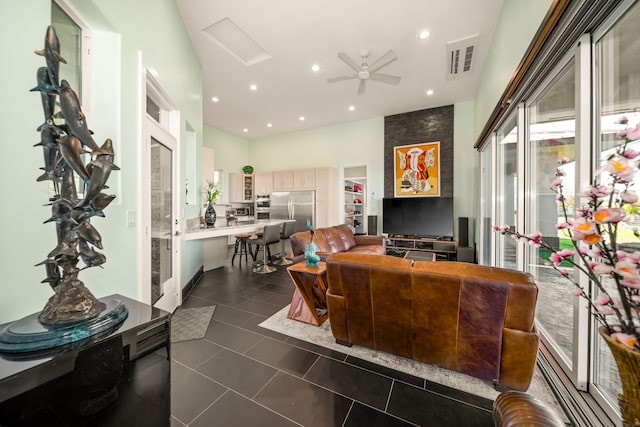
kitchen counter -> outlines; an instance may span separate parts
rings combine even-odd
[[[218,219],[215,227],[202,228],[186,231],[185,240],[195,240],[226,236],[244,233],[250,233],[261,230],[266,225],[283,223],[286,220],[266,220],[240,221],[236,224],[226,226],[226,220],[222,219],[222,222]]]
[[[228,236],[242,233],[251,234],[257,231],[262,231],[265,225],[276,224],[281,224],[287,220],[266,220],[240,221],[236,224],[226,226],[226,220],[217,219],[215,227],[200,228],[187,231],[185,235],[185,240],[202,240],[203,250],[203,270],[207,271],[225,266],[228,262]]]

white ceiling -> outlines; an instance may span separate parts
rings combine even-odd
[[[202,66],[203,84],[204,124],[249,140],[335,124],[452,104],[473,99],[482,69],[500,12],[504,0],[329,0],[319,1],[297,0],[176,0]],[[229,18],[272,57],[268,60],[247,66],[201,31],[224,18]],[[354,73],[336,54],[343,51],[359,63],[361,51],[369,51],[369,65],[392,48],[399,58],[379,72],[402,76],[401,82],[396,86],[368,80],[365,94],[357,95],[358,79],[327,83],[327,78]],[[469,76],[453,80],[446,80],[447,56],[446,43],[479,34],[473,60],[472,72]],[[418,33],[426,29],[432,34],[427,40],[419,40]],[[319,64],[320,70],[314,73],[311,69],[312,64]],[[255,92],[248,88],[252,83],[259,87]],[[431,96],[425,95],[427,88],[436,92]],[[219,98],[218,104],[209,100],[214,96]],[[354,111],[347,110],[350,105],[355,107]]]

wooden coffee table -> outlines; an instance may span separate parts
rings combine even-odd
[[[287,267],[288,272],[296,287],[287,317],[291,319],[319,326],[328,318],[326,299],[327,284],[326,283],[326,262],[320,262],[318,267],[307,267],[305,261]]]

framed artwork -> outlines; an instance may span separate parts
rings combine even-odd
[[[394,197],[439,197],[441,188],[440,177],[440,141],[432,142],[408,145],[394,147]]]

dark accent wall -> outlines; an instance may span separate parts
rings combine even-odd
[[[394,198],[394,157],[393,147],[421,143],[440,141],[440,167],[441,189],[440,196],[445,197],[453,197],[453,175],[454,105],[446,106],[399,114],[385,117],[384,122],[384,198]]]

